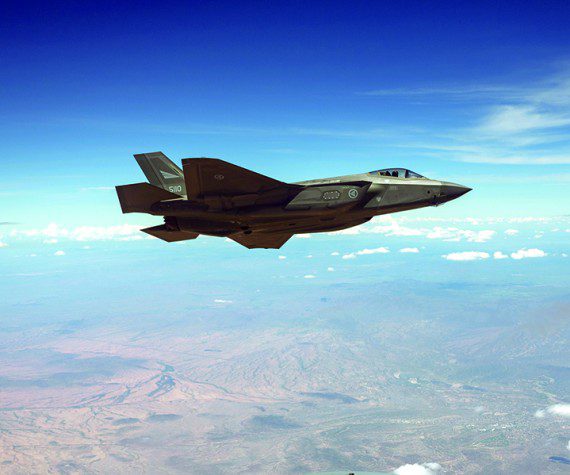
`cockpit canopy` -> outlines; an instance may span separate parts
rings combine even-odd
[[[426,178],[410,170],[401,168],[389,168],[387,169],[383,169],[369,172],[369,174],[374,175],[395,177],[402,178]]]

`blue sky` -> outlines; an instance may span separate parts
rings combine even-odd
[[[117,356],[113,341],[158,335],[156,352],[149,347],[142,353],[160,366],[171,363],[166,348],[172,340],[220,342],[235,329],[268,328],[278,342],[283,334],[324,331],[319,356],[328,361],[336,350],[326,337],[328,331],[352,343],[352,333],[381,332],[397,353],[412,316],[418,341],[413,367],[433,342],[429,336],[442,331],[434,343],[472,338],[491,370],[498,353],[479,339],[478,328],[506,330],[503,365],[536,355],[536,362],[563,367],[568,303],[570,215],[570,2],[299,2],[56,2],[3,2],[0,35],[0,317],[4,354],[23,358],[22,379],[34,374],[37,349],[48,348],[57,356]],[[131,154],[161,150],[174,161],[193,156],[217,157],[285,181],[358,173],[386,167],[405,167],[432,178],[456,182],[472,187],[474,191],[446,205],[376,218],[366,224],[340,232],[295,236],[279,250],[249,250],[228,239],[201,236],[193,241],[169,244],[140,232],[140,228],[161,223],[161,217],[121,213],[114,186],[145,180]],[[566,451],[567,438],[551,439],[539,424],[550,421],[549,410],[531,405],[512,415],[517,426],[521,420],[558,451]],[[367,381],[338,355],[330,383],[356,391]],[[253,352],[224,368],[245,374],[249,360],[267,362],[248,340]],[[529,363],[529,374],[514,375],[517,402],[535,376]],[[531,392],[569,402],[547,385],[542,374]],[[466,441],[462,436],[429,445],[447,471],[448,456],[441,458],[441,447]],[[479,370],[469,350],[458,346],[468,379]],[[268,359],[267,372],[276,385],[286,387]],[[536,334],[517,347],[518,328]],[[405,358],[405,352],[386,356],[386,366]],[[530,435],[528,453],[534,458],[538,436]],[[427,375],[443,361],[437,357],[427,365]],[[286,360],[298,353],[276,347]],[[87,385],[72,390],[84,400]],[[61,402],[49,391],[47,406]],[[350,433],[350,451],[359,440]],[[56,417],[51,425],[70,426]]]
[[[391,166],[403,166],[435,178],[446,179],[472,186],[475,191],[448,206],[412,213],[418,216],[456,217],[521,216],[554,216],[567,214],[570,149],[570,57],[567,28],[570,8],[566,3],[516,3],[470,2],[427,5],[422,2],[242,2],[238,5],[206,2],[120,4],[97,2],[34,4],[26,2],[4,7],[8,25],[0,33],[2,48],[0,133],[4,154],[0,191],[4,204],[0,221],[20,223],[18,227],[99,225],[106,226],[154,222],[150,217],[121,216],[112,186],[142,180],[132,153],[161,150],[175,160],[191,156],[216,156],[287,181],[353,173]]]

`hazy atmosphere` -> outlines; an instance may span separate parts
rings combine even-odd
[[[3,7],[4,26],[0,31],[0,138],[4,152],[0,188],[0,473],[387,473],[401,475],[567,473],[570,466],[570,190],[570,9],[566,3],[496,3],[348,2],[191,2],[179,3],[10,3]],[[121,213],[114,186],[146,181],[132,154],[161,150],[175,162],[188,157],[217,157],[286,182],[360,173],[387,167],[405,167],[433,179],[462,183],[474,191],[445,205],[378,217],[360,226],[336,232],[295,235],[279,250],[249,250],[228,239],[203,236],[191,241],[169,244],[140,232],[143,227],[161,224],[161,217]]]

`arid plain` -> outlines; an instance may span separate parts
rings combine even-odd
[[[203,291],[195,291],[187,306],[169,315],[114,316],[60,320],[38,317],[23,326],[8,318],[2,327],[1,407],[1,466],[4,473],[269,473],[309,472],[342,469],[388,471],[406,463],[437,462],[449,473],[563,473],[565,465],[549,460],[567,437],[567,427],[554,417],[535,417],[535,413],[559,401],[567,391],[568,330],[563,317],[568,307],[559,288],[545,289],[478,284],[448,284],[413,281],[381,281],[367,284],[334,284],[319,286],[278,284],[283,293],[253,292],[249,299],[207,299]],[[29,312],[33,302],[15,313]]]

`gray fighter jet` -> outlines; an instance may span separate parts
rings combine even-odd
[[[116,189],[123,213],[140,212],[164,217],[164,224],[141,230],[167,242],[195,239],[201,234],[229,238],[248,248],[279,248],[296,233],[330,232],[356,226],[368,221],[374,216],[442,204],[462,196],[472,189],[461,185],[430,179],[403,168],[382,169],[360,174],[311,180],[294,183],[286,183],[215,158],[188,158],[182,160],[182,170],[161,152],[134,155],[149,182],[117,186]]]

